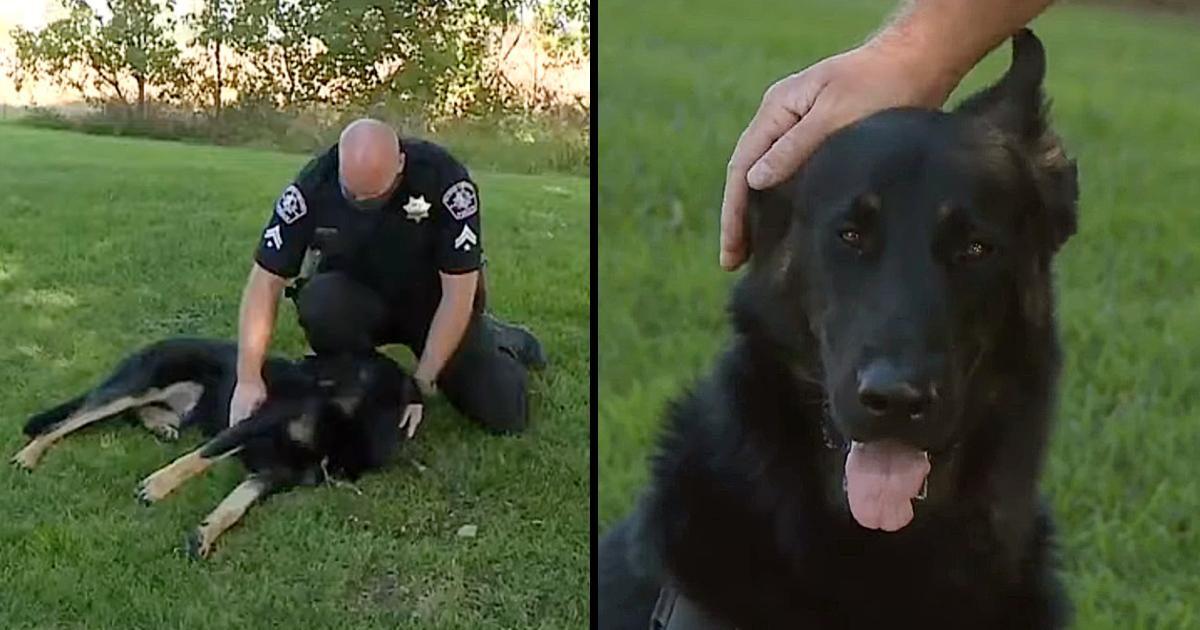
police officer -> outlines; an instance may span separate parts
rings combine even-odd
[[[440,390],[458,410],[493,433],[521,432],[527,422],[527,369],[545,364],[540,344],[527,330],[500,322],[485,312],[486,292],[482,274],[483,239],[478,191],[467,170],[444,149],[430,142],[399,138],[391,127],[374,119],[360,119],[345,127],[337,144],[307,164],[280,196],[261,239],[242,299],[239,329],[238,378],[229,410],[231,425],[249,416],[267,395],[262,372],[281,292],[292,278],[297,279],[289,289],[310,347],[317,353],[359,352],[390,343],[405,343],[419,358],[413,376],[425,397]],[[411,438],[422,418],[420,405],[405,410],[400,421]],[[300,269],[319,255],[315,272]]]

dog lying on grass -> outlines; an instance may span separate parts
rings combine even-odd
[[[66,435],[96,422],[133,412],[145,427],[164,440],[176,440],[182,430],[195,425],[211,440],[144,479],[136,489],[136,497],[145,504],[155,503],[223,458],[235,456],[247,470],[247,476],[202,522],[188,538],[188,553],[197,559],[209,556],[218,537],[241,518],[249,507],[269,495],[300,485],[313,485],[335,478],[353,480],[392,462],[401,444],[400,419],[410,405],[421,405],[419,389],[398,363],[376,351],[366,355],[308,356],[298,361],[272,357],[263,368],[268,397],[250,417],[230,427],[227,413],[236,378],[237,347],[234,343],[203,339],[171,338],[145,347],[124,359],[104,381],[88,392],[30,418],[23,431],[32,439],[13,459],[14,464],[32,472],[47,449]]]

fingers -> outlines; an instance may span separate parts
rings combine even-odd
[[[746,134],[744,131],[727,168],[727,175],[721,209],[720,228],[720,266],[726,270],[732,271],[739,267],[746,259],[746,247],[743,220],[748,194],[746,175],[749,165],[744,155],[747,151],[744,147]]]
[[[412,439],[423,417],[423,405],[414,404],[406,407],[403,413],[399,427],[404,430],[407,426],[406,439]]]
[[[240,400],[235,396],[231,402],[229,416],[229,425],[232,426],[250,417],[257,409],[261,405],[262,399],[247,402]]]
[[[408,416],[408,428],[406,433],[407,439],[412,439],[415,435],[416,431],[422,420],[423,413],[421,407],[415,407],[405,414]]]
[[[751,126],[761,117],[756,133],[762,134],[762,142],[766,144],[754,155],[753,162],[747,173],[748,186],[761,190],[778,184],[791,175],[800,167],[801,161],[790,162],[779,160],[780,151],[791,146],[794,140],[790,135],[797,127],[809,127],[809,119],[815,114],[814,107],[817,96],[825,84],[816,72],[808,71],[786,79],[774,101],[769,103],[765,101],[762,109]],[[812,146],[798,147],[806,156],[812,152]]]
[[[773,185],[790,175],[791,171],[775,170],[775,162],[763,164],[760,158],[808,113],[822,84],[819,74],[809,70],[782,80],[767,90],[760,108],[740,137],[728,165],[721,215],[720,264],[725,270],[733,270],[741,266],[748,257],[748,245],[745,233],[745,218],[750,186],[759,189]]]
[[[229,415],[229,426],[233,426],[243,420],[247,416],[241,408],[235,404],[231,404]]]
[[[804,162],[810,157],[822,140],[835,130],[834,122],[829,110],[818,105],[782,135],[764,155],[754,164],[749,173],[750,184],[757,189],[769,188],[778,184],[797,171]]]

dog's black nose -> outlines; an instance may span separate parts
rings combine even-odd
[[[877,416],[906,417],[916,419],[922,417],[932,405],[936,389],[931,381],[915,378],[901,370],[889,361],[875,361],[859,372],[858,396],[861,403],[869,412]]]

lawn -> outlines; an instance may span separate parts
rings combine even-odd
[[[1200,21],[1068,5],[1055,7],[1033,25],[1049,51],[1049,85],[1059,130],[1081,164],[1081,230],[1057,261],[1060,313],[1067,355],[1060,411],[1044,485],[1061,523],[1066,579],[1078,610],[1078,628],[1200,628],[1200,529],[1194,523],[1200,507],[1200,358],[1200,293],[1200,176],[1200,85],[1195,64],[1200,58]],[[726,339],[725,297],[734,277],[717,266],[717,220],[726,159],[769,83],[824,56],[852,47],[876,27],[894,4],[875,1],[742,2],[663,0],[652,3],[610,0],[601,6],[599,52],[599,428],[599,522],[604,528],[625,512],[646,476],[646,461],[665,403],[706,368]],[[981,64],[956,95],[998,77],[1007,63],[1007,46]]]
[[[131,492],[140,478],[198,444],[200,436],[186,435],[176,444],[159,443],[141,428],[117,421],[82,431],[51,450],[33,475],[0,466],[0,628],[306,627],[583,628],[588,617],[589,334],[588,183],[585,178],[474,173],[485,193],[490,297],[498,315],[530,325],[545,343],[551,366],[532,380],[532,428],[522,437],[488,436],[439,400],[428,409],[420,433],[393,469],[360,481],[361,496],[329,486],[271,497],[222,538],[212,559],[198,564],[181,554],[185,535],[241,478],[237,464],[226,462],[150,509],[137,504]],[[93,384],[118,358],[147,342],[172,334],[234,338],[240,293],[257,240],[278,193],[305,161],[305,156],[73,134],[0,124],[0,450],[11,455],[25,442],[19,428],[29,414]],[[282,305],[274,351],[295,356],[305,349],[290,303]],[[456,535],[467,524],[478,526],[475,538]]]

